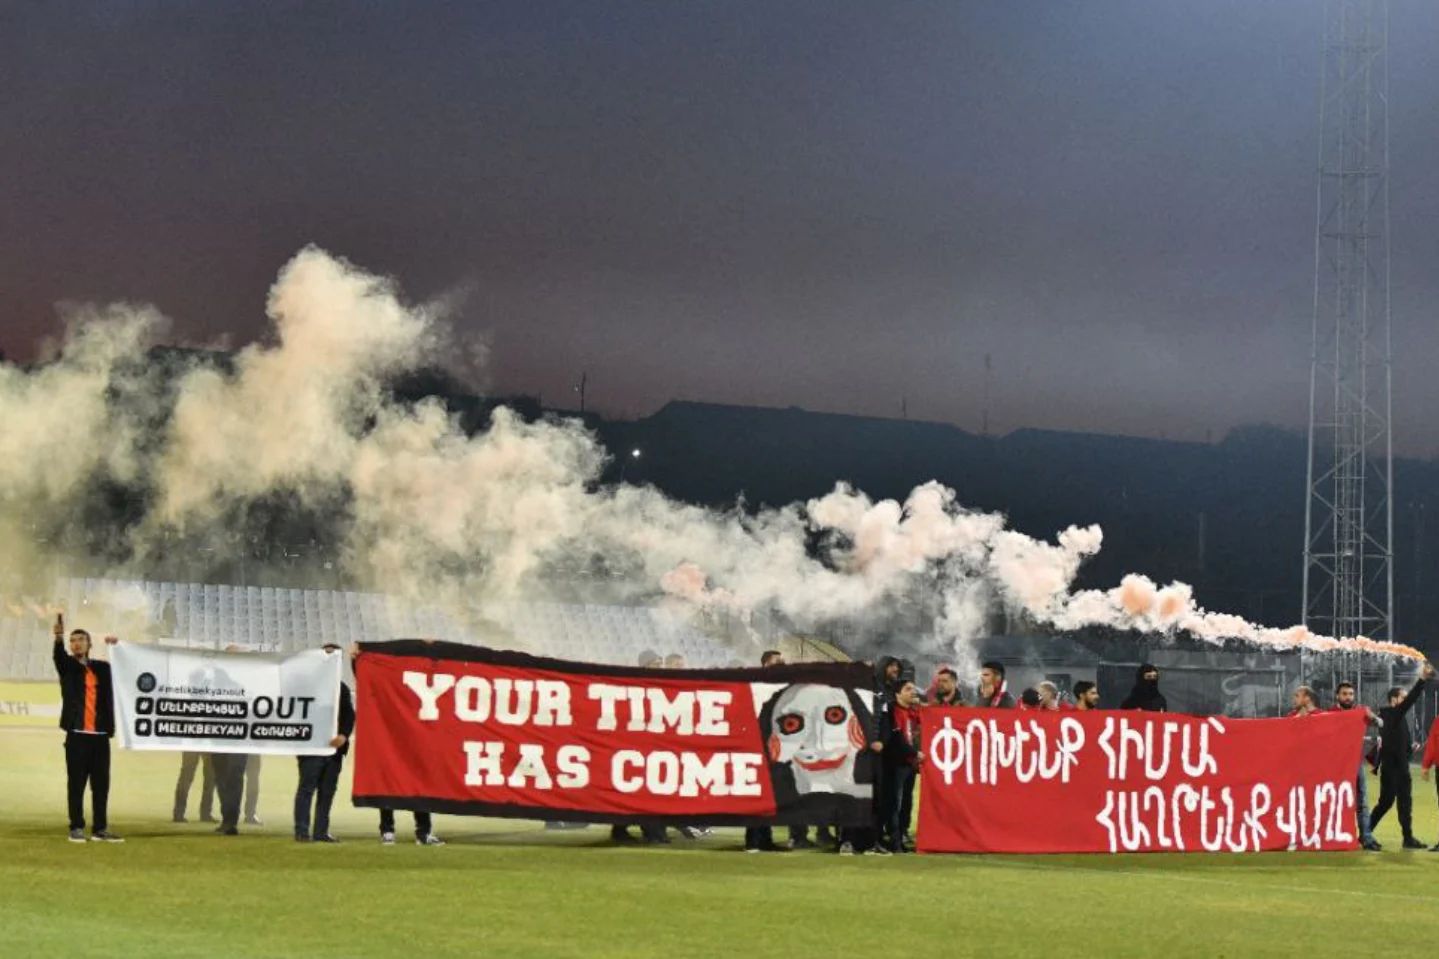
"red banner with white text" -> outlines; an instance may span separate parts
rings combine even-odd
[[[866,825],[871,821],[877,771],[874,754],[865,747],[873,735],[873,673],[863,664],[804,664],[761,669],[663,670],[584,664],[463,645],[409,640],[361,644],[356,664],[355,805],[479,815],[638,824],[746,825],[776,822]]]
[[[1356,848],[1355,792],[1365,720],[1359,711],[1317,713],[1303,718],[1236,719],[1139,712],[1064,712],[926,708],[922,714],[924,761],[917,844],[921,852],[1073,853],[1078,852],[1234,852],[1289,849],[1346,850]]]

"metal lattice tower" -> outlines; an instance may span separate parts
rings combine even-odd
[[[1388,157],[1388,0],[1325,0],[1315,245],[1315,270],[1303,602],[1304,624],[1327,635],[1393,639],[1393,540]]]

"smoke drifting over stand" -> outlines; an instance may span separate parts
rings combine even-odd
[[[395,284],[311,246],[283,267],[267,299],[273,339],[243,348],[224,366],[196,359],[177,375],[156,370],[147,351],[165,330],[164,320],[150,308],[118,306],[73,312],[64,341],[48,361],[29,370],[0,365],[0,529],[11,543],[10,572],[45,555],[57,530],[84,520],[79,505],[100,484],[128,490],[133,513],[116,533],[115,554],[142,563],[173,537],[223,540],[256,504],[281,501],[323,518],[350,580],[366,588],[448,606],[480,608],[543,593],[547,580],[578,562],[604,564],[620,597],[667,595],[673,602],[735,611],[774,610],[799,624],[884,614],[899,607],[918,584],[940,596],[935,653],[960,656],[998,604],[1060,629],[1100,626],[1164,634],[1182,631],[1206,641],[1238,640],[1270,648],[1347,649],[1417,656],[1409,647],[1266,628],[1199,608],[1186,584],[1159,585],[1133,574],[1111,590],[1072,591],[1078,568],[1103,542],[1098,526],[1069,527],[1048,543],[1007,528],[1003,516],[965,509],[954,491],[932,481],[915,488],[903,502],[873,500],[842,483],[826,496],[777,509],[714,511],[670,500],[650,487],[599,485],[608,454],[578,421],[550,418],[529,422],[501,407],[484,430],[471,436],[438,399],[400,403],[387,387],[396,378],[458,352],[440,306],[406,304]]]

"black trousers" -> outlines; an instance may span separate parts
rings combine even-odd
[[[189,793],[198,767],[201,772],[201,793],[199,806],[201,819],[208,819],[212,817],[215,787],[214,783],[212,762],[210,754],[197,752],[184,752],[182,756],[182,761],[176,784],[173,811],[174,818],[182,818],[186,813]]]
[[[343,764],[343,755],[334,754],[327,756],[298,756],[299,781],[294,802],[294,829],[296,835],[321,837],[329,834],[330,816]],[[313,808],[313,830],[312,825],[312,804]]]
[[[66,759],[69,826],[72,830],[85,828],[84,797],[87,782],[91,790],[94,832],[102,832],[108,829],[107,809],[110,780],[110,741],[107,735],[67,732],[64,746]]]
[[[910,786],[903,791],[901,799],[900,817],[901,831],[903,835],[909,835],[913,818],[913,802],[918,776],[917,770],[910,769]]]
[[[1397,801],[1398,817],[1404,839],[1412,838],[1412,778],[1409,763],[1405,760],[1386,760],[1381,761],[1380,772],[1380,795],[1370,815],[1371,830],[1377,829],[1378,823]]]
[[[413,813],[415,828],[416,839],[422,839],[430,835],[432,831],[432,817],[429,812],[417,811]],[[380,833],[393,833],[395,829],[395,810],[388,808],[380,808]]]
[[[222,826],[233,827],[239,823],[246,765],[248,757],[243,755],[215,753],[211,758],[214,778],[220,805]]]
[[[749,827],[745,829],[745,848],[767,849],[775,845],[773,837],[773,827],[766,826],[762,827]],[[802,825],[793,825],[788,827],[788,834],[791,841],[796,841],[808,839],[808,826]]]
[[[908,820],[904,818],[907,806],[906,799],[911,794],[914,781],[914,770],[908,767],[896,767],[884,770],[881,782],[882,793],[880,812],[880,841],[893,851],[902,851],[902,838],[908,827]]]

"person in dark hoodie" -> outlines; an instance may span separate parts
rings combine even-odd
[[[1135,710],[1157,712],[1167,712],[1167,701],[1159,689],[1159,669],[1151,663],[1144,663],[1139,666],[1136,672],[1136,681],[1128,696],[1122,702],[1120,708],[1124,710]]]
[[[330,813],[337,789],[344,758],[348,751],[355,724],[355,714],[350,687],[341,681],[338,709],[337,735],[329,742],[335,751],[327,755],[298,757],[299,780],[294,803],[294,826],[295,840],[301,842],[336,843],[340,841],[329,833]],[[328,643],[323,649],[338,652],[341,647]],[[313,832],[311,818],[313,801]]]
[[[1420,677],[1407,693],[1397,686],[1388,691],[1388,706],[1379,710],[1382,723],[1380,749],[1380,795],[1370,816],[1370,829],[1376,830],[1382,818],[1397,801],[1399,821],[1403,835],[1403,849],[1422,849],[1425,845],[1414,837],[1412,826],[1412,782],[1410,763],[1413,750],[1413,738],[1407,714],[1418,701],[1421,690],[1434,675],[1434,668],[1426,662]]]
[[[884,656],[878,662],[876,668],[877,685],[881,693],[892,700],[902,680],[903,662],[898,657]]]

